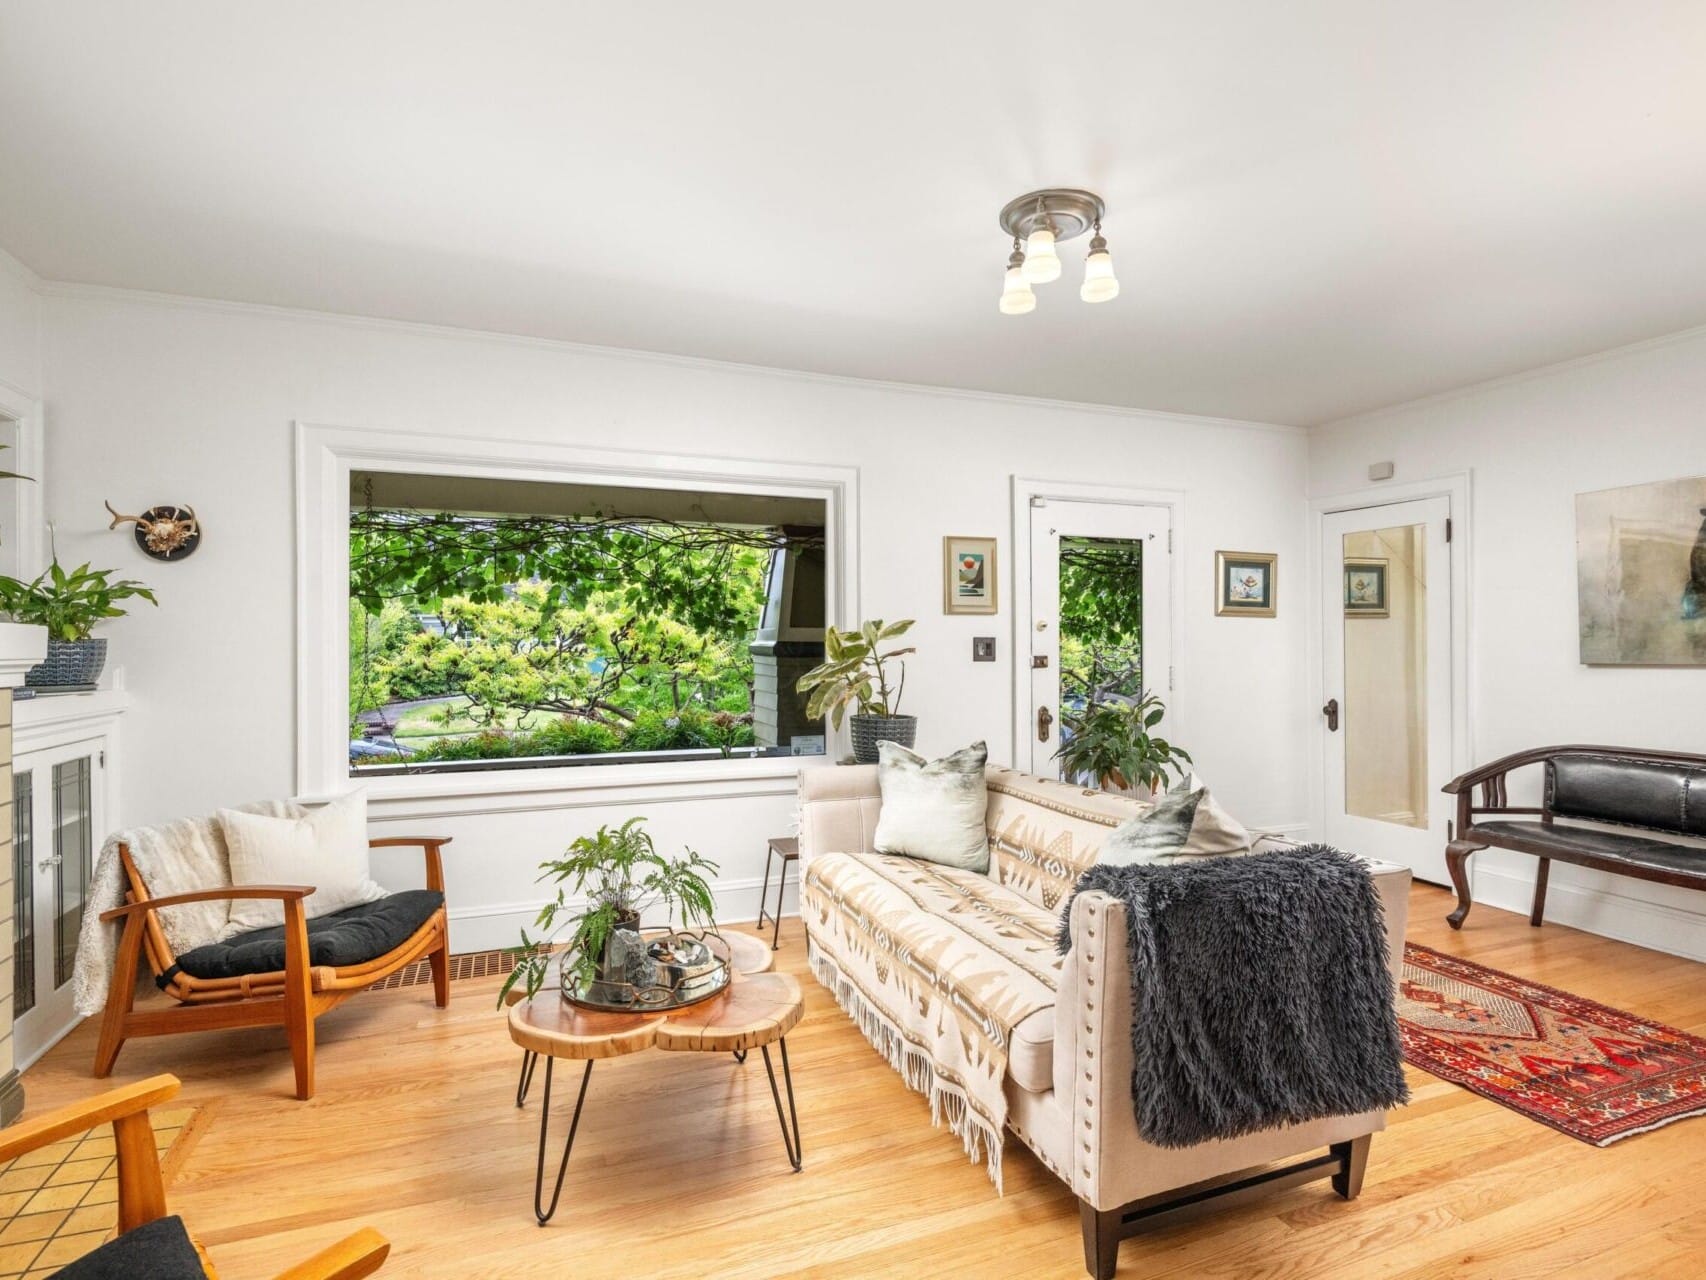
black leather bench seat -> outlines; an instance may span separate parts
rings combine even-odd
[[[444,903],[443,893],[430,890],[406,890],[339,912],[307,920],[310,966],[344,967],[368,963],[395,950],[424,925]],[[194,978],[213,979],[279,972],[286,968],[283,925],[241,933],[225,940],[192,949],[176,956],[176,968]]]
[[[1696,874],[1706,883],[1706,848],[1694,848],[1645,836],[1553,822],[1497,820],[1477,823],[1464,833],[1465,838],[1502,846],[1509,840],[1518,850],[1569,861],[1571,854],[1613,861],[1631,866],[1676,873]]]

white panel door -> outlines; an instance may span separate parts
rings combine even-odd
[[[1134,698],[1151,691],[1166,696],[1170,682],[1170,512],[1168,507],[1041,498],[1032,500],[1029,650],[1019,658],[1031,664],[1030,707],[1024,740],[1029,743],[1029,759],[1020,751],[1020,764],[1038,775],[1058,777],[1063,724],[1089,704],[1111,697]],[[1084,619],[1089,614],[1123,614],[1131,621],[1118,627],[1125,643],[1096,642],[1086,654],[1088,629]],[[1088,608],[1091,580],[1106,609]]]
[[[1323,519],[1321,602],[1324,703],[1320,723],[1324,768],[1325,841],[1339,848],[1408,865],[1418,878],[1442,884],[1448,880],[1443,856],[1451,807],[1440,789],[1452,776],[1452,567],[1448,548],[1450,499],[1436,497],[1327,514]]]

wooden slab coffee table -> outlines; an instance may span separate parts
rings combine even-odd
[[[760,941],[737,932],[722,935],[733,974],[730,987],[718,995],[694,1005],[669,1011],[628,1013],[590,1010],[565,1002],[557,988],[544,989],[528,1000],[513,991],[508,1017],[510,1037],[525,1053],[516,1106],[524,1105],[539,1055],[546,1060],[534,1202],[535,1216],[543,1227],[556,1212],[594,1062],[655,1048],[675,1052],[729,1052],[742,1063],[751,1047],[761,1050],[788,1160],[794,1171],[802,1169],[800,1138],[785,1037],[804,1015],[800,989],[793,975],[769,972],[770,950]],[[585,1066],[550,1205],[542,1205],[554,1061],[560,1059],[584,1061]],[[778,1046],[787,1098],[786,1116],[769,1050],[771,1043]]]

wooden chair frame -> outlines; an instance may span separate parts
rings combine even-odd
[[[436,1006],[445,1009],[449,1000],[448,913],[443,905],[400,947],[366,964],[339,967],[310,965],[303,900],[314,891],[311,886],[236,885],[162,897],[150,896],[127,847],[121,843],[119,853],[128,884],[128,905],[102,913],[102,922],[124,922],[95,1057],[93,1076],[108,1078],[127,1038],[276,1024],[285,1027],[292,1052],[296,1098],[307,1101],[315,1090],[315,1019],[350,997],[424,956],[430,961]],[[198,979],[175,969],[176,958],[156,915],[164,907],[222,899],[271,899],[283,904],[286,962],[283,971],[216,979]],[[369,840],[369,848],[420,847],[425,855],[427,889],[444,892],[441,851],[449,837],[389,837]],[[143,954],[176,1008],[135,1010],[136,981]]]
[[[117,1223],[120,1234],[167,1216],[163,1179],[148,1110],[177,1096],[181,1084],[175,1076],[163,1074],[73,1103],[0,1131],[0,1164],[109,1122],[114,1130],[118,1190]],[[372,1228],[364,1228],[313,1257],[278,1274],[277,1280],[359,1280],[378,1271],[388,1256],[390,1244]],[[217,1274],[200,1243],[191,1238],[209,1280],[217,1280]]]

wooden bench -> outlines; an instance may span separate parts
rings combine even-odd
[[[1469,855],[1492,846],[1539,857],[1530,924],[1542,925],[1550,862],[1556,860],[1618,875],[1706,890],[1706,847],[1685,843],[1683,838],[1706,839],[1706,755],[1585,745],[1540,747],[1513,754],[1454,778],[1442,790],[1457,797],[1457,818],[1445,855],[1459,905],[1447,918],[1453,928],[1460,928],[1472,904],[1466,865]],[[1546,769],[1541,807],[1513,807],[1508,804],[1506,779],[1510,771],[1538,763]],[[1605,830],[1606,824],[1628,830]]]

